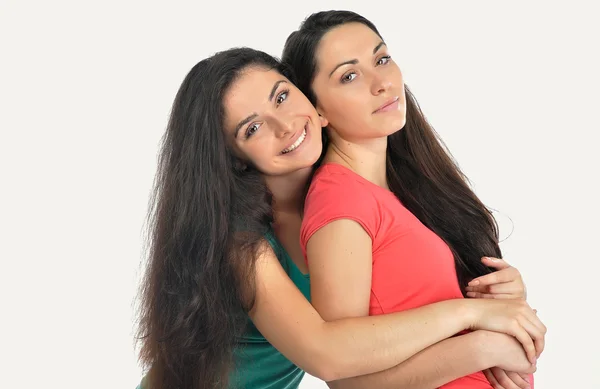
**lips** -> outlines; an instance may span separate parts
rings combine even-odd
[[[398,98],[400,97],[396,96],[392,98],[386,101],[386,102],[373,112],[374,113],[376,113],[384,110],[389,107],[395,103],[400,99]]]
[[[291,152],[298,148],[304,141],[306,138],[308,127],[308,122],[306,122],[301,133],[299,135],[295,140],[295,141],[288,146],[283,150],[282,150],[280,154],[286,154]]]

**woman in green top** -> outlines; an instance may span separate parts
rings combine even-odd
[[[177,93],[161,150],[150,222],[150,258],[142,286],[139,338],[141,343],[140,359],[149,370],[143,385],[144,389],[249,388],[292,388],[298,385],[304,371],[327,381],[374,373],[399,365],[395,370],[398,380],[411,389],[417,382],[411,370],[442,351],[451,358],[431,364],[423,382],[449,370],[461,377],[465,365],[474,371],[499,366],[515,372],[532,367],[516,338],[527,348],[534,347],[532,338],[518,319],[538,320],[525,302],[516,300],[465,299],[442,302],[404,312],[373,317],[350,318],[327,323],[308,302],[307,268],[298,243],[305,187],[322,150],[321,129],[328,124],[292,82],[293,78],[279,62],[265,53],[249,49],[231,49],[199,62],[188,74]],[[457,338],[453,336],[465,329],[479,330]]]

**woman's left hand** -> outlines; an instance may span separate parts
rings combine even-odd
[[[521,374],[513,372],[507,372],[497,367],[492,367],[494,368],[488,369],[483,372],[486,377],[494,389],[528,389],[532,387],[529,380],[529,374]]]
[[[504,260],[497,258],[483,257],[482,261],[485,265],[497,269],[496,272],[476,278],[470,282],[466,288],[468,297],[479,298],[508,299],[526,299],[526,287],[519,271],[515,268],[511,266]],[[483,372],[494,389],[524,389],[530,387],[529,378],[528,374],[521,374],[513,372],[508,372],[498,367],[494,367]]]
[[[488,266],[499,270],[498,271],[473,279],[466,288],[468,297],[479,298],[506,299],[526,299],[527,295],[526,287],[519,271],[500,258],[484,257],[481,261]]]

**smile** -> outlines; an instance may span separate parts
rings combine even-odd
[[[281,154],[286,154],[293,151],[297,148],[303,143],[306,138],[307,132],[307,123],[304,128],[303,131],[295,142],[291,145],[282,151]]]

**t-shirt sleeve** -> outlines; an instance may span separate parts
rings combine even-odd
[[[306,246],[311,236],[322,227],[335,220],[348,219],[358,222],[374,241],[380,222],[380,215],[377,203],[370,188],[366,184],[347,174],[326,173],[318,175],[314,178],[306,198],[300,237],[303,252],[306,259]]]

